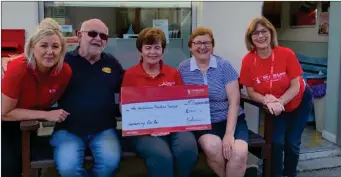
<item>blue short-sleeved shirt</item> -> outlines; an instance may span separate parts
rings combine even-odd
[[[206,75],[203,75],[197,65],[196,61],[194,57],[188,59],[181,63],[178,69],[185,85],[204,85],[202,84],[208,85],[209,91],[209,97],[211,118],[211,122],[214,123],[221,122],[227,119],[227,114],[229,106],[228,105],[227,95],[225,85],[233,81],[238,79],[238,75],[236,71],[228,61],[221,58],[217,56],[211,55],[208,69]],[[243,109],[239,108],[239,115],[243,113]]]

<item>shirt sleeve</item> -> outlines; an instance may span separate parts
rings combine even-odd
[[[129,72],[130,74],[129,70],[126,70],[124,74],[123,73],[122,85],[121,83],[121,88],[124,87],[132,86],[132,85],[130,81],[131,80],[130,76]],[[118,102],[121,103],[121,99],[122,95],[121,94],[121,89],[119,93],[118,96],[119,94]]]
[[[176,70],[175,73],[175,77],[176,85],[184,85],[182,78],[179,72]]]
[[[60,91],[58,91],[58,92],[55,98],[57,102],[61,97],[65,91],[66,90],[71,78],[72,74],[72,70],[69,64],[65,63],[63,65],[62,71],[61,75],[62,73],[62,83],[60,85]]]
[[[241,68],[239,81],[240,83],[241,84],[247,87],[252,87],[253,85],[251,74],[251,71],[250,64],[249,64],[247,56],[245,56],[242,62]]]
[[[239,77],[237,72],[236,71],[228,61],[224,60],[222,64],[223,80],[224,85],[226,85],[233,81],[238,80],[238,76]]]
[[[22,81],[24,77],[26,72],[26,68],[23,67],[18,65],[19,66],[8,66],[8,68],[6,72],[5,72],[1,82],[2,93],[9,97],[13,99],[19,99],[22,88]]]
[[[296,56],[294,52],[290,49],[289,50],[288,48],[289,52],[287,59],[287,73],[290,80],[291,80],[295,78],[302,75],[303,71],[299,62],[299,61]]]

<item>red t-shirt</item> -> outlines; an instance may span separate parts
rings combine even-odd
[[[154,78],[147,74],[144,70],[142,66],[142,60],[140,63],[125,71],[124,77],[123,80],[122,87],[128,87],[149,86],[168,86],[183,85],[183,82],[181,77],[178,71],[174,68],[164,65],[162,61],[160,61],[161,66],[160,67],[160,73]]]
[[[46,109],[52,106],[60,97],[66,88],[71,77],[72,73],[70,66],[64,62],[62,69],[60,73],[54,71],[49,75],[43,75],[32,69],[28,67],[26,59],[22,55],[22,57],[14,60],[9,63],[7,69],[2,79],[2,93],[9,97],[19,100],[18,101],[16,108],[33,109]]]
[[[183,82],[181,77],[179,73],[176,69],[163,64],[163,62],[161,59],[160,63],[160,73],[154,78],[147,74],[143,68],[142,64],[142,60],[141,59],[140,63],[126,70],[124,76],[122,84],[122,87],[131,87],[152,86],[168,86],[183,85]],[[119,102],[121,102],[121,96],[119,96]]]
[[[261,59],[253,52],[248,53],[244,58],[242,62],[240,77],[240,83],[248,87],[253,87],[255,91],[263,95],[270,94],[274,95],[276,98],[280,98],[287,90],[290,86],[291,80],[299,76],[300,89],[298,94],[288,103],[285,106],[286,112],[290,112],[294,110],[298,107],[302,100],[303,94],[305,90],[305,85],[302,75],[303,71],[295,54],[291,49],[279,46],[278,46],[273,49],[274,61],[273,66],[272,85],[272,89],[270,89],[270,77],[272,62],[272,56],[266,59]]]

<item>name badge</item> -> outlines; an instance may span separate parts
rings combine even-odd
[[[110,72],[111,74],[111,68],[107,67],[103,67],[102,70],[104,72],[109,74]]]

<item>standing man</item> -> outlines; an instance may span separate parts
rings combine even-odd
[[[72,76],[68,86],[65,92],[58,102],[58,106],[70,113],[65,121],[57,124],[51,138],[50,142],[54,150],[54,158],[57,169],[61,177],[85,177],[89,176],[100,177],[112,177],[119,165],[121,153],[118,136],[115,127],[116,126],[115,117],[119,113],[117,104],[115,104],[115,93],[119,93],[123,74],[123,68],[115,58],[111,55],[103,52],[108,40],[108,28],[100,19],[91,19],[82,23],[81,29],[77,33],[79,41],[79,46],[73,51],[67,53],[65,59],[72,69]],[[89,174],[84,168],[83,165],[86,149],[91,150],[94,161],[93,168]]]

